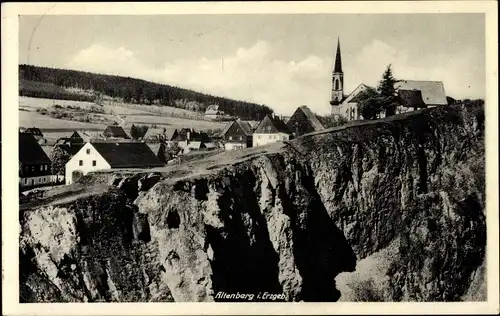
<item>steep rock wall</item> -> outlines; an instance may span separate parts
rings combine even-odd
[[[261,155],[200,175],[174,179],[148,178],[133,176],[113,180],[122,190],[108,192],[64,205],[35,208],[22,212],[21,257],[21,299],[28,301],[80,300],[151,301],[220,301],[219,293],[285,293],[288,301],[384,300],[389,301],[443,301],[471,299],[470,287],[485,289],[481,284],[485,254],[484,114],[482,108],[449,107],[431,110],[354,127],[305,136],[288,143],[281,152]]]

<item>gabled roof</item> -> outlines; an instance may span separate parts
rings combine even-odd
[[[72,138],[76,138],[80,137],[85,143],[93,139],[98,138],[98,132],[91,132],[83,130],[75,130],[73,134],[69,137]]]
[[[401,90],[420,90],[422,95],[423,102],[427,105],[447,105],[446,96],[443,83],[440,81],[427,81],[405,80],[400,80],[396,85],[397,88]]]
[[[239,126],[246,136],[251,136],[252,134],[252,128],[249,122],[245,121],[242,121],[238,119],[239,120],[235,120],[227,124],[221,132],[220,135],[223,136],[226,134],[233,125],[233,124],[237,124]]]
[[[424,108],[427,106],[426,105],[423,100],[421,90],[407,90],[399,89],[398,91],[398,95],[402,106],[409,107],[413,107]]]
[[[113,125],[108,125],[103,133],[103,136],[108,137],[120,138],[129,139],[129,137],[122,127],[120,126]]]
[[[66,152],[71,156],[75,155],[85,144],[83,143],[79,144],[71,144],[73,145],[67,144],[56,144],[55,147],[58,147]]]
[[[276,116],[274,118],[269,115],[266,115],[262,121],[259,124],[255,130],[254,133],[261,133],[265,134],[282,133],[291,134],[285,123]]]
[[[38,136],[43,136],[43,134],[40,129],[35,127],[30,127],[32,128],[28,128],[23,132],[26,133],[32,134]]]
[[[374,89],[374,90],[376,89],[363,83],[361,83],[347,96],[342,100],[342,103],[358,102],[357,97],[361,92],[367,89]]]
[[[37,141],[31,133],[19,133],[19,162],[26,165],[37,164],[50,164],[51,161]]]
[[[315,130],[319,130],[324,129],[324,127],[317,117],[306,105],[300,107],[296,110],[298,110],[302,111],[314,128]]]
[[[163,165],[145,142],[91,142],[91,144],[110,165],[113,168],[135,168],[150,167],[163,166]]]

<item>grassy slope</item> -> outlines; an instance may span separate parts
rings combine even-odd
[[[100,124],[79,122],[52,118],[46,115],[42,115],[36,112],[36,108],[48,108],[56,104],[63,106],[78,106],[82,108],[88,108],[95,104],[90,102],[44,99],[24,97],[19,97],[19,127],[39,127],[48,139],[56,139],[60,137],[68,136],[74,129],[93,131],[102,131],[107,126]],[[111,120],[118,120],[114,114],[119,114],[125,121],[125,129],[129,131],[131,124],[150,125],[148,126],[157,125],[159,129],[163,127],[168,128],[178,128],[190,127],[198,130],[219,129],[224,127],[224,123],[164,116],[157,113],[152,113],[145,110],[115,105],[104,105],[104,109],[107,114],[102,115]],[[166,107],[166,110],[175,109],[178,113],[190,111]]]

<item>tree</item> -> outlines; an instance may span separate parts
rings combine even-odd
[[[375,89],[371,88],[367,88],[358,94],[357,99],[359,100],[357,105],[359,113],[363,116],[364,119],[376,119],[378,114],[380,113],[384,106],[384,99]]]
[[[377,89],[382,99],[383,103],[383,109],[385,109],[386,117],[389,116],[394,115],[396,109],[398,105],[397,96],[397,90],[395,84],[399,81],[394,78],[391,67],[391,64],[389,64],[386,69],[382,76],[382,80],[380,81]]]
[[[65,173],[65,166],[66,164],[70,159],[71,158],[69,154],[58,146],[55,146],[52,151],[51,153],[52,169],[52,173],[55,175],[64,175]]]

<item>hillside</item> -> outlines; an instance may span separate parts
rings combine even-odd
[[[486,256],[484,109],[479,106],[449,106],[418,111],[381,120],[360,122],[311,134],[283,143],[211,157],[188,166],[180,165],[171,170],[116,171],[83,177],[74,192],[60,192],[48,201],[21,209],[20,265],[20,302],[145,301],[225,301],[216,293],[284,293],[286,301],[447,301],[484,300],[486,296],[484,279]],[[99,190],[92,189],[100,182]]]
[[[21,96],[82,101],[94,101],[98,99],[111,99],[127,103],[151,104],[175,107],[200,112],[204,112],[210,104],[219,104],[220,109],[226,113],[248,120],[260,120],[266,115],[273,112],[268,106],[220,97],[214,96],[170,85],[160,84],[134,78],[99,74],[80,71],[42,67],[29,65],[19,65],[19,92]]]

